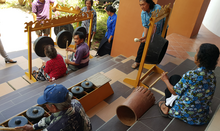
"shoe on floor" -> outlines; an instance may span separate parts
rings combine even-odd
[[[134,62],[131,67],[134,69],[136,69],[139,65],[139,63],[135,62]]]
[[[16,63],[18,61],[14,61],[11,59],[9,60],[5,60],[5,63]]]

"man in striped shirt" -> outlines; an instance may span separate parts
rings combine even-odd
[[[73,52],[72,56],[70,60],[69,59],[65,59],[66,64],[68,64],[68,68],[69,68],[74,71],[75,71],[83,67],[87,66],[89,62],[89,58],[90,54],[89,53],[89,49],[88,45],[83,41],[85,41],[85,37],[83,33],[77,31],[74,35],[74,40],[75,44],[77,47],[77,49],[75,50],[71,48],[68,48],[65,50]]]
[[[34,21],[36,17],[37,22],[38,21],[48,19],[49,19],[50,7],[50,3],[54,3],[54,5],[52,9],[54,11],[56,11],[56,6],[57,2],[54,0],[34,0],[32,4],[32,10],[34,17]],[[44,36],[48,36],[50,33],[50,28],[46,29],[36,31],[36,33],[38,36],[38,37],[42,36],[42,33],[44,33]]]

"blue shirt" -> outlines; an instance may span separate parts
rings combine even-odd
[[[96,12],[92,7],[91,10],[88,11],[87,8],[88,7],[84,7],[80,10],[83,12],[90,12],[93,11],[93,17],[92,28],[92,32],[96,32],[97,21],[97,17]],[[82,22],[81,26],[85,27],[87,31],[87,35],[89,32],[90,22],[90,18],[89,20],[86,20],[82,21]]]
[[[152,15],[152,12],[159,9],[160,11],[161,7],[161,6],[157,4],[156,4],[152,10],[151,9],[149,13],[145,11],[143,11],[141,12],[141,16],[142,24],[144,27],[149,29],[149,25],[150,21],[149,21]],[[161,20],[154,24],[156,24],[156,32],[155,33],[159,35],[161,35],[163,28],[164,19],[161,19]],[[143,38],[144,34],[143,32],[142,36]]]
[[[117,15],[115,14],[113,15],[108,17],[107,22],[107,31],[105,35],[105,38],[106,36],[108,40],[110,36],[114,36],[115,27],[116,25]]]
[[[174,116],[172,117],[178,118],[191,125],[200,125],[207,124],[209,121],[209,107],[211,106],[211,102],[216,86],[216,78],[214,72],[210,70],[206,70],[205,67],[200,67],[195,70],[191,70],[184,74],[180,81],[176,84],[173,88],[177,95],[179,95],[175,101],[174,105],[169,111],[169,115]]]

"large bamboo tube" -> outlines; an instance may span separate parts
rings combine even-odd
[[[118,107],[116,110],[117,115],[120,121],[124,124],[128,126],[130,126],[134,124],[150,107],[154,105],[155,101],[155,98],[152,92],[146,88],[142,87],[137,87],[129,96],[123,104],[119,106]]]

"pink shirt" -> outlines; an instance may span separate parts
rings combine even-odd
[[[44,1],[46,2],[42,3],[38,0],[34,0],[32,4],[32,12],[36,14],[37,18],[37,20],[40,20],[49,19],[50,5],[50,3],[54,3],[56,1],[54,0],[46,0]]]

